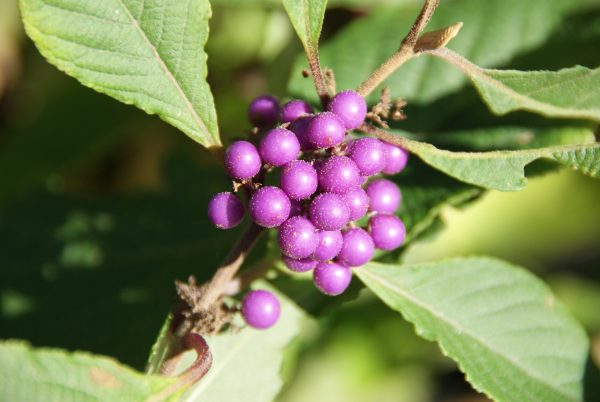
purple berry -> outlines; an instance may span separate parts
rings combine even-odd
[[[243,205],[239,199],[235,194],[228,192],[222,192],[217,194],[209,201],[208,208],[208,216],[212,223],[217,227],[223,229],[229,229],[237,226],[242,220],[244,216],[244,209]]]
[[[295,160],[285,165],[281,172],[280,181],[280,185],[282,189],[291,199],[298,200],[307,199],[317,190],[318,184],[318,177],[317,172],[312,165],[305,161],[301,160]]]
[[[378,214],[369,219],[369,227],[371,236],[376,248],[383,250],[393,250],[399,247],[404,241],[406,234],[405,224],[395,215],[383,214]]]
[[[341,232],[336,230],[337,231],[322,231],[318,232],[319,240],[317,247],[313,254],[313,258],[320,261],[325,261],[330,260],[336,257],[340,251],[343,244],[343,238]]]
[[[282,259],[287,268],[294,272],[307,272],[315,268],[318,263],[318,261],[311,259],[313,258],[294,259],[284,255],[283,254]]]
[[[293,100],[288,102],[281,108],[280,119],[282,123],[290,122],[294,121],[300,117],[305,115],[312,114],[313,111],[311,106],[306,102],[302,100]]]
[[[345,265],[354,267],[366,264],[372,257],[374,253],[374,242],[370,235],[365,230],[358,228],[353,228],[343,232],[343,245],[341,250],[337,257],[340,262]]]
[[[300,152],[300,145],[294,133],[284,128],[278,128],[268,131],[260,142],[259,147],[260,156],[264,162],[274,166],[281,166],[296,159]]]
[[[288,128],[291,131],[295,134],[298,140],[303,151],[313,150],[316,148],[308,141],[308,128],[309,124],[312,119],[312,116],[304,116],[295,120]]]
[[[227,148],[225,155],[225,167],[229,175],[235,179],[244,180],[250,179],[256,175],[260,171],[262,164],[259,154],[255,146],[251,143],[247,141],[236,141]]]
[[[370,199],[370,211],[393,214],[399,208],[401,200],[401,194],[397,185],[391,181],[384,179],[378,179],[368,184],[365,190]]]
[[[249,203],[249,211],[251,217],[258,225],[269,228],[273,228],[278,226],[285,222],[289,215],[291,210],[291,204],[289,199],[285,193],[279,188],[270,186],[266,186],[258,189],[251,197]]]
[[[350,210],[350,220],[354,221],[358,220],[364,216],[368,210],[369,206],[370,200],[366,192],[362,188],[358,187],[343,195],[344,200],[348,206]]]
[[[379,140],[372,138],[362,138],[353,142],[349,154],[350,158],[355,162],[362,176],[371,176],[383,170],[386,165],[386,161],[385,157],[383,144]]]
[[[315,148],[328,148],[336,145],[343,140],[346,132],[343,121],[335,114],[328,112],[323,112],[313,117],[309,123],[308,128],[308,140]]]
[[[279,116],[279,103],[277,98],[271,95],[264,95],[255,98],[250,104],[248,110],[248,117],[251,123],[256,127],[268,127],[276,124]]]
[[[326,161],[318,168],[319,178],[319,183],[322,189],[328,192],[343,194],[359,186],[360,180],[360,176],[358,168],[354,162],[350,158],[343,156],[333,156]]]
[[[365,99],[357,93],[351,90],[347,90],[338,93],[331,99],[327,107],[327,110],[334,113],[341,118],[347,130],[357,129],[364,121],[367,113],[367,105]]]
[[[350,211],[348,207],[341,196],[333,193],[322,193],[313,200],[309,208],[311,220],[316,227],[322,230],[338,230],[345,226],[348,222],[350,217]]]
[[[323,293],[330,296],[335,296],[344,292],[348,287],[352,278],[352,273],[350,268],[346,266],[333,262],[319,262],[313,272],[313,280],[317,288]]]
[[[252,327],[258,329],[265,329],[274,325],[277,321],[280,315],[281,310],[279,301],[272,293],[264,290],[253,290],[246,294],[243,300],[241,309],[243,317],[247,324]]]
[[[383,143],[385,160],[386,160],[385,167],[382,171],[385,174],[389,174],[389,175],[398,173],[402,171],[406,165],[408,160],[408,152],[404,149],[388,143]]]
[[[308,257],[312,255],[316,248],[319,240],[316,230],[312,223],[306,218],[300,216],[296,216],[289,219],[280,226],[278,237],[280,249],[283,254],[295,259],[300,259]]]

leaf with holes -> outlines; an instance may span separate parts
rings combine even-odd
[[[438,342],[443,352],[456,361],[474,387],[499,402],[566,402],[583,401],[583,378],[588,350],[588,339],[579,324],[567,314],[565,310],[543,283],[523,269],[498,260],[487,258],[458,258],[435,263],[411,266],[397,266],[372,263],[354,271],[362,281],[391,308],[398,311],[415,326],[417,333],[426,339]]]
[[[585,119],[600,123],[600,68],[592,69],[579,66],[554,72],[550,71],[524,71],[484,69],[479,67],[457,54],[447,49],[439,49],[428,52],[453,64],[471,79],[483,99],[494,113],[501,115],[518,110],[524,110],[540,114],[547,117],[556,118]]]
[[[62,350],[45,348],[35,349],[23,342],[9,341],[0,343],[0,400],[5,401],[41,402],[54,400],[59,401],[142,401],[147,400],[157,393],[167,388],[173,383],[174,379],[145,375],[120,364],[115,360],[82,352],[70,353]],[[178,399],[174,396],[165,400],[172,401]]]
[[[197,142],[208,148],[220,147],[216,114],[212,95],[206,79],[207,71],[207,57],[203,47],[207,40],[211,10],[208,0],[116,0],[94,1],[62,0],[20,0],[21,11],[26,30],[42,54],[53,64],[85,85],[125,103],[134,105],[150,114],[157,114],[164,120],[178,128]]]

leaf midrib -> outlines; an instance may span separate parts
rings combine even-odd
[[[121,6],[137,31],[153,54],[159,65],[164,71],[167,77],[171,82],[183,100],[188,110],[191,114],[194,120],[204,134],[213,139],[215,139],[194,108],[193,105],[185,92],[180,85],[174,75],[159,54],[158,50],[150,40],[137,19],[135,19],[130,10],[122,0],[116,0]]]
[[[361,274],[369,277],[382,286],[399,294],[407,300],[428,312],[438,319],[449,324],[459,331],[462,335],[466,335],[474,341],[514,366],[527,376],[534,380],[538,381],[571,401],[576,402],[576,400],[562,390],[553,386],[522,367],[509,357],[502,354],[484,341],[478,338],[467,329],[455,321],[447,317],[430,306],[426,304],[419,299],[414,297],[409,293],[378,276],[371,272],[366,267],[361,270]]]

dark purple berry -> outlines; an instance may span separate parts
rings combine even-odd
[[[318,177],[317,172],[312,165],[305,161],[301,160],[296,160],[285,165],[281,172],[280,181],[280,185],[282,189],[291,199],[298,200],[307,199],[317,190],[318,184]]]
[[[338,230],[344,227],[349,222],[350,214],[350,210],[340,195],[332,193],[322,193],[315,198],[310,205],[309,211],[311,220],[316,227],[322,230]]]
[[[271,95],[264,95],[255,98],[250,104],[248,110],[248,117],[251,123],[256,127],[267,127],[274,126],[277,122],[279,115],[279,103],[277,98]]]
[[[370,235],[365,230],[358,228],[353,228],[343,232],[343,246],[337,258],[344,265],[353,267],[365,265],[372,257],[374,253],[374,243]]]
[[[260,156],[264,162],[274,166],[282,166],[291,161],[295,160],[298,156],[300,152],[300,145],[295,134],[287,129],[281,128],[277,128],[267,132],[260,142],[259,147]]]
[[[302,100],[293,100],[288,102],[281,108],[280,119],[282,123],[292,122],[302,116],[312,114],[312,107],[306,102]]]
[[[335,296],[344,292],[348,287],[352,278],[352,273],[349,267],[333,262],[319,262],[313,272],[313,281],[317,288],[323,293],[330,296]]]
[[[309,220],[301,216],[297,216],[289,219],[282,224],[279,229],[278,239],[281,252],[289,257],[296,259],[300,259],[308,257],[312,255],[316,248],[318,243],[318,236],[315,228]]]
[[[392,214],[399,208],[401,200],[401,194],[397,185],[391,181],[384,179],[378,179],[368,184],[365,190],[370,199],[370,211]]]
[[[313,150],[316,148],[308,141],[308,128],[309,124],[312,119],[312,116],[304,116],[295,120],[288,128],[291,131],[295,134],[298,140],[303,151]]]
[[[294,259],[287,256],[283,254],[282,259],[287,268],[294,272],[307,272],[315,268],[318,263],[318,261],[311,259],[313,258]]]
[[[336,257],[340,251],[343,244],[343,238],[341,232],[338,230],[334,231],[322,231],[318,232],[319,237],[319,241],[317,247],[314,252],[313,257],[315,260],[324,261],[330,260]]]
[[[362,188],[358,187],[346,193],[343,197],[350,210],[350,220],[353,221],[359,220],[361,218],[365,215],[369,208],[370,199],[365,191]]]
[[[264,290],[253,290],[246,294],[243,300],[241,309],[243,317],[247,324],[252,327],[258,329],[265,329],[274,325],[277,321],[280,315],[281,310],[279,301],[272,293]]]
[[[407,163],[408,159],[408,152],[404,149],[388,143],[383,143],[384,150],[384,154],[386,162],[384,169],[381,171],[385,174],[395,174],[401,172],[405,167]]]
[[[344,156],[333,156],[327,160],[318,168],[319,179],[319,183],[322,189],[328,192],[343,194],[359,186],[360,176],[358,168],[354,162],[349,158]]]
[[[406,234],[405,224],[395,215],[383,214],[377,214],[369,219],[369,230],[376,248],[383,250],[393,250],[399,247],[404,241]]]
[[[249,211],[251,217],[258,225],[269,228],[273,228],[278,226],[285,222],[289,215],[291,210],[291,204],[289,199],[285,193],[279,188],[270,186],[266,186],[258,189],[251,197],[249,203]]]
[[[225,167],[229,175],[235,179],[244,180],[250,179],[256,175],[260,171],[262,164],[259,154],[255,146],[251,143],[247,141],[236,141],[227,148],[225,155]]]
[[[351,148],[349,155],[351,159],[355,162],[362,176],[370,176],[380,172],[386,166],[386,162],[383,144],[379,140],[372,138],[361,138],[353,142]]]
[[[239,199],[235,194],[228,192],[222,192],[217,194],[209,201],[208,208],[208,216],[212,223],[217,227],[223,229],[229,229],[239,225],[244,216],[244,209],[243,205]]]
[[[367,112],[367,104],[363,97],[354,91],[348,90],[340,92],[333,97],[328,104],[327,110],[334,113],[341,118],[344,123],[346,129],[350,130],[358,128],[364,122]]]
[[[323,112],[313,117],[310,121],[308,127],[308,140],[315,148],[327,148],[332,147],[340,143],[344,138],[346,132],[343,121],[335,114],[328,112]]]

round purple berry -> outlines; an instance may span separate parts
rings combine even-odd
[[[313,257],[315,260],[324,261],[330,260],[336,257],[340,251],[343,244],[343,239],[342,235],[340,231],[336,230],[337,231],[322,231],[318,232],[319,239],[317,247],[313,253]]]
[[[307,162],[302,160],[295,160],[285,165],[281,172],[280,181],[280,185],[282,189],[291,199],[298,200],[307,199],[317,190],[318,184],[318,177],[317,172],[313,166]]]
[[[315,148],[328,148],[336,145],[343,140],[346,132],[343,121],[335,114],[328,112],[323,112],[313,117],[310,121],[308,127],[308,140]]]
[[[267,132],[260,142],[259,147],[260,156],[264,162],[274,166],[281,166],[296,159],[300,152],[300,145],[296,136],[293,132],[283,128],[277,128]]]
[[[333,156],[324,162],[318,169],[319,177],[319,183],[322,189],[328,192],[343,194],[359,186],[360,180],[360,176],[358,168],[354,162],[350,158],[343,156]]]
[[[278,236],[279,245],[282,253],[287,256],[296,259],[300,259],[308,257],[312,255],[316,248],[319,240],[316,230],[312,223],[306,218],[301,216],[297,216],[289,219],[280,226]]]
[[[338,230],[344,227],[349,221],[350,215],[350,211],[348,207],[341,196],[333,193],[322,193],[315,198],[310,205],[309,211],[311,220],[316,227],[322,230]]]
[[[353,228],[343,232],[343,245],[341,250],[337,257],[342,264],[353,267],[365,265],[371,259],[374,253],[374,242],[370,235],[365,230],[358,228]]]
[[[277,321],[280,315],[281,310],[279,301],[272,293],[264,290],[253,290],[246,294],[243,300],[241,309],[243,317],[247,324],[252,327],[258,329],[265,329],[274,325]]]
[[[251,123],[256,127],[268,127],[276,124],[279,116],[279,103],[277,98],[271,95],[263,95],[255,98],[250,104],[248,110],[248,117]]]
[[[353,142],[349,153],[350,158],[355,162],[362,176],[371,176],[383,170],[386,165],[386,161],[385,157],[383,144],[378,140],[374,138],[362,138]]]
[[[346,266],[333,262],[319,262],[313,272],[313,281],[317,288],[323,293],[330,296],[335,296],[344,292],[348,287],[352,278],[352,273],[350,268]]]
[[[243,205],[237,196],[230,192],[222,192],[217,194],[209,201],[208,208],[208,216],[212,223],[217,227],[223,229],[229,229],[237,226],[242,220],[244,216],[244,209]]]
[[[315,268],[318,263],[318,261],[311,259],[313,258],[294,259],[284,255],[283,254],[282,259],[287,268],[294,272],[307,272]]]
[[[291,202],[285,193],[279,188],[270,186],[266,186],[258,189],[251,197],[249,203],[249,211],[251,217],[258,225],[269,228],[273,228],[278,226],[285,222],[289,215],[291,210]]]
[[[366,192],[362,188],[358,187],[344,194],[344,200],[348,206],[350,210],[350,220],[354,221],[358,220],[364,216],[368,210],[369,206],[370,200]]]
[[[301,150],[305,151],[309,150],[313,150],[316,148],[308,141],[308,127],[311,120],[313,116],[304,116],[299,118],[292,122],[288,128],[291,131],[295,134],[300,144]]]
[[[256,175],[260,171],[262,164],[259,154],[255,146],[251,143],[247,141],[236,141],[227,148],[225,155],[225,167],[229,175],[235,179],[244,180],[250,179]]]
[[[327,110],[334,113],[341,118],[347,130],[357,129],[364,121],[367,113],[367,105],[365,99],[353,90],[346,90],[338,93],[331,99],[327,107]]]
[[[407,151],[400,147],[385,142],[381,144],[383,144],[385,160],[385,166],[382,172],[389,175],[398,173],[402,171],[405,167],[407,163],[409,155]]]
[[[370,199],[370,210],[376,212],[387,213],[392,214],[399,208],[401,200],[401,194],[397,185],[393,182],[386,179],[378,179],[368,184],[365,190]]]
[[[406,234],[405,224],[395,215],[383,214],[377,214],[369,219],[369,227],[371,236],[376,248],[383,250],[393,250],[399,247],[404,241]]]
[[[312,114],[313,111],[311,106],[306,102],[302,100],[293,100],[288,102],[281,108],[280,119],[282,123],[290,122],[294,121],[300,117],[305,115]]]

